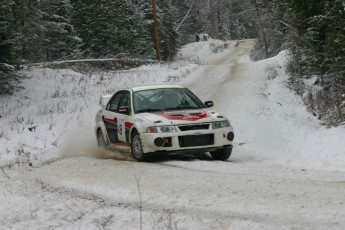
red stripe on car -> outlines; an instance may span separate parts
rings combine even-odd
[[[112,119],[104,118],[104,120],[111,123],[115,124],[119,123],[117,121],[117,119]],[[130,129],[134,124],[130,122],[125,122],[125,127]]]
[[[129,122],[125,122],[125,127],[130,129],[134,124]]]
[[[112,119],[104,118],[105,121],[115,124],[117,124],[117,119]]]

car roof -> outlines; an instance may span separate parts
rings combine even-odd
[[[146,86],[134,87],[131,89],[135,92],[136,91],[140,91],[154,89],[159,89],[174,88],[184,88],[183,86],[175,85],[154,85],[152,86]]]

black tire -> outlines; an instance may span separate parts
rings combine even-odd
[[[225,161],[231,156],[232,151],[232,147],[226,147],[228,148],[224,148],[213,152],[210,152],[211,155],[214,160],[218,160]]]
[[[99,148],[104,149],[106,148],[106,142],[103,134],[101,130],[100,129],[97,133],[97,141]]]
[[[140,162],[146,161],[147,157],[144,153],[142,148],[142,144],[140,138],[140,137],[137,131],[134,131],[132,135],[131,142],[131,154],[134,159]]]

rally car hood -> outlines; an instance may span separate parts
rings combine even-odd
[[[218,113],[214,111],[210,111],[206,109],[201,109],[199,110],[185,110],[167,111],[163,112],[145,113],[141,113],[136,115],[140,118],[145,119],[157,125],[168,125],[185,124],[192,123],[209,122],[222,118]]]

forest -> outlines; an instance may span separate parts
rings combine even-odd
[[[288,68],[290,77],[289,86],[303,97],[305,104],[312,113],[329,125],[338,125],[344,123],[345,116],[345,0],[322,0],[318,1],[296,0],[156,0],[158,23],[160,54],[163,61],[171,61],[181,46],[196,41],[196,34],[208,34],[210,38],[224,40],[257,39],[256,49],[252,53],[252,60],[258,60],[274,56],[283,50],[289,50],[292,56]],[[18,73],[22,65],[31,63],[92,58],[126,58],[155,59],[152,4],[153,0],[100,0],[96,1],[86,0],[1,0],[0,5],[0,95],[10,95],[21,87],[20,82],[21,77]]]

